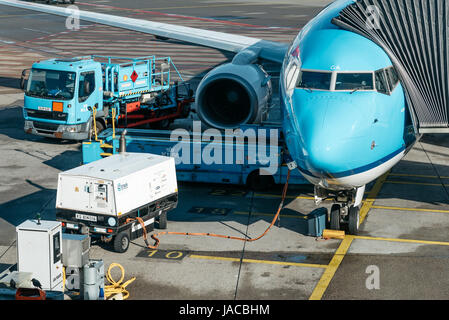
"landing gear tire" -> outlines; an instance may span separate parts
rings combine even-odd
[[[114,251],[119,252],[117,253],[122,253],[126,252],[129,246],[130,240],[129,236],[127,232],[120,232],[120,233],[116,235],[113,241]]]
[[[335,230],[340,230],[340,223],[341,207],[339,204],[335,204],[333,205],[332,205],[330,213],[330,229]]]
[[[351,206],[349,210],[348,219],[348,233],[351,235],[357,235],[358,233],[360,221],[360,209],[357,205],[357,207]]]

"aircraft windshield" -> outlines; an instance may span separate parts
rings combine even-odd
[[[71,72],[49,70],[37,69],[32,69],[30,73],[26,91],[26,95],[44,98],[64,100],[69,100],[73,98],[75,87],[75,73]]]
[[[332,73],[328,72],[303,71],[302,71],[300,72],[299,78],[297,87],[300,88],[311,89],[326,90],[330,90],[331,83]]]
[[[374,90],[373,81],[373,73],[338,73],[336,81],[335,90]]]

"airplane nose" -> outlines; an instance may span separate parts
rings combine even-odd
[[[312,132],[310,131],[304,134],[304,148],[306,152],[306,162],[311,171],[324,174],[331,174],[345,171],[350,169],[351,164],[350,155],[357,156],[353,154],[354,146],[348,141],[340,140],[334,136],[329,135],[326,130],[315,130]]]
[[[330,174],[342,172],[353,169],[359,155],[355,154],[353,150],[359,150],[364,146],[366,138],[365,133],[368,128],[364,127],[366,115],[356,109],[361,110],[360,106],[353,107],[354,102],[349,99],[301,99],[301,105],[297,114],[300,135],[303,146],[303,153],[305,156],[305,162],[309,170],[313,172],[325,174]]]

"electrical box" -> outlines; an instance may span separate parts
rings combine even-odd
[[[81,268],[88,263],[89,259],[90,241],[90,237],[87,235],[62,233],[62,246],[64,254],[62,260],[64,267],[72,267]]]
[[[62,229],[61,222],[40,220],[28,220],[16,227],[17,239],[17,246],[18,268],[18,272],[32,272],[33,278],[39,281],[43,290],[63,291],[63,275],[62,252]]]
[[[144,153],[121,153],[63,172],[59,174],[56,204],[57,216],[62,210],[77,212],[76,219],[98,221],[96,215],[107,216],[121,216],[139,208],[178,193],[174,158]],[[82,213],[90,213],[95,215],[85,215]]]
[[[320,237],[326,227],[327,209],[325,208],[319,208],[308,214],[307,219],[307,233],[305,233],[309,236]]]

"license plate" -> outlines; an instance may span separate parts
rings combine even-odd
[[[43,111],[51,111],[51,107],[46,107],[38,106],[38,110]]]
[[[88,221],[95,222],[97,221],[97,217],[95,216],[81,214],[77,214],[75,215],[76,219],[84,220]]]

